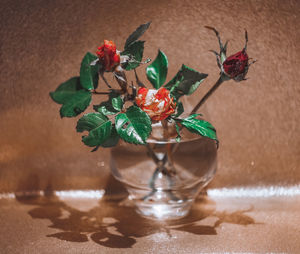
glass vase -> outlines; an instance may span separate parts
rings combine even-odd
[[[129,193],[129,199],[133,201],[137,212],[141,215],[148,218],[168,220],[181,218],[187,215],[195,199],[202,188],[208,184],[215,174],[217,166],[217,149],[215,141],[200,136],[183,129],[181,133],[181,139],[178,143],[176,140],[177,133],[174,125],[168,124],[167,129],[162,127],[161,123],[152,124],[152,133],[145,146],[126,143],[122,141],[117,146],[112,149],[111,164],[111,171],[114,177],[124,184]]]

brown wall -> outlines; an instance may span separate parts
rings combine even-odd
[[[221,144],[219,151],[219,170],[212,186],[218,187],[247,185],[298,184],[300,180],[300,90],[299,81],[300,1],[295,0],[235,1],[198,0],[154,1],[85,1],[75,0],[53,1],[17,1],[2,0],[0,12],[1,16],[0,107],[0,191],[12,191],[18,189],[45,188],[50,185],[57,189],[74,188],[78,189],[101,187],[108,176],[108,150],[102,150],[91,154],[88,148],[81,144],[81,135],[75,132],[76,119],[60,119],[58,112],[59,106],[51,101],[48,94],[69,77],[78,75],[80,62],[86,51],[95,52],[97,46],[105,39],[113,39],[122,50],[126,37],[140,24],[152,20],[152,26],[143,37],[146,41],[145,55],[154,58],[159,47],[168,55],[170,64],[169,79],[174,75],[182,63],[209,74],[198,93],[190,98],[191,103],[196,103],[198,97],[206,92],[217,78],[218,74],[215,58],[208,50],[218,48],[217,41],[213,33],[205,29],[203,25],[210,25],[219,29],[223,38],[230,40],[229,54],[240,50],[244,43],[244,27],[249,31],[248,54],[259,61],[249,70],[249,80],[241,83],[226,82],[207,103],[204,111],[217,129]]]

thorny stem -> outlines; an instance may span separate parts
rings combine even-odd
[[[195,114],[198,110],[205,102],[217,89],[224,81],[224,77],[223,75],[225,74],[221,74],[220,77],[215,84],[202,98],[199,102],[194,108],[191,112],[190,115]]]

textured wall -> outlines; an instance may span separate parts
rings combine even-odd
[[[244,44],[244,27],[249,31],[249,40],[248,52],[250,56],[259,60],[249,71],[247,82],[237,83],[232,81],[225,83],[207,103],[204,112],[217,129],[221,144],[219,151],[219,170],[212,185],[216,187],[247,185],[295,184],[300,182],[300,139],[299,126],[300,122],[299,49],[300,2],[296,0],[236,1],[196,0],[184,1],[180,0],[172,1],[82,1],[78,0],[52,1],[15,1],[2,0],[1,4],[0,107],[0,191],[40,188],[101,188],[108,176],[108,150],[102,150],[91,154],[88,148],[81,144],[80,135],[75,132],[76,119],[60,119],[58,112],[59,106],[50,100],[48,93],[71,76],[78,75],[80,62],[86,51],[94,52],[103,39],[112,39],[121,48],[129,34],[140,24],[152,20],[152,25],[143,37],[146,41],[145,55],[154,58],[159,47],[168,55],[170,64],[169,79],[174,75],[182,63],[209,74],[198,93],[190,98],[190,103],[196,103],[198,97],[204,94],[212,85],[217,78],[218,74],[215,58],[208,50],[218,48],[217,41],[213,33],[202,27],[209,24],[219,29],[224,39],[230,39],[229,54],[240,50]]]

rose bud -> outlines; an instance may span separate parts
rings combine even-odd
[[[228,57],[223,63],[223,69],[225,74],[236,81],[240,81],[245,80],[245,77],[248,71],[249,64],[248,61],[248,56],[245,49],[243,49],[243,50],[235,54]]]
[[[246,52],[248,40],[248,35],[246,30],[245,33],[245,45],[243,49],[239,52],[228,57],[226,57],[226,54],[228,41],[223,45],[218,31],[215,28],[207,26],[205,27],[207,28],[214,31],[218,39],[219,44],[220,48],[220,53],[219,53],[215,51],[211,50],[216,56],[218,65],[221,69],[221,73],[226,75],[224,76],[223,74],[224,80],[227,80],[232,79],[238,82],[244,80],[247,73],[250,65],[256,61],[251,61],[253,62],[249,63],[249,58]]]
[[[104,40],[104,44],[102,46],[98,47],[98,51],[96,53],[99,58],[104,70],[108,72],[113,71],[114,71],[117,66],[119,66],[120,62],[120,55],[118,51],[116,50],[116,46],[112,41]]]
[[[137,97],[135,99],[136,103],[142,110],[148,114],[153,121],[158,121],[166,119],[167,117],[175,112],[176,103],[174,102],[172,97],[170,95],[170,91],[165,88],[161,88],[157,90],[155,89],[148,89],[144,87],[140,87],[138,91]]]

